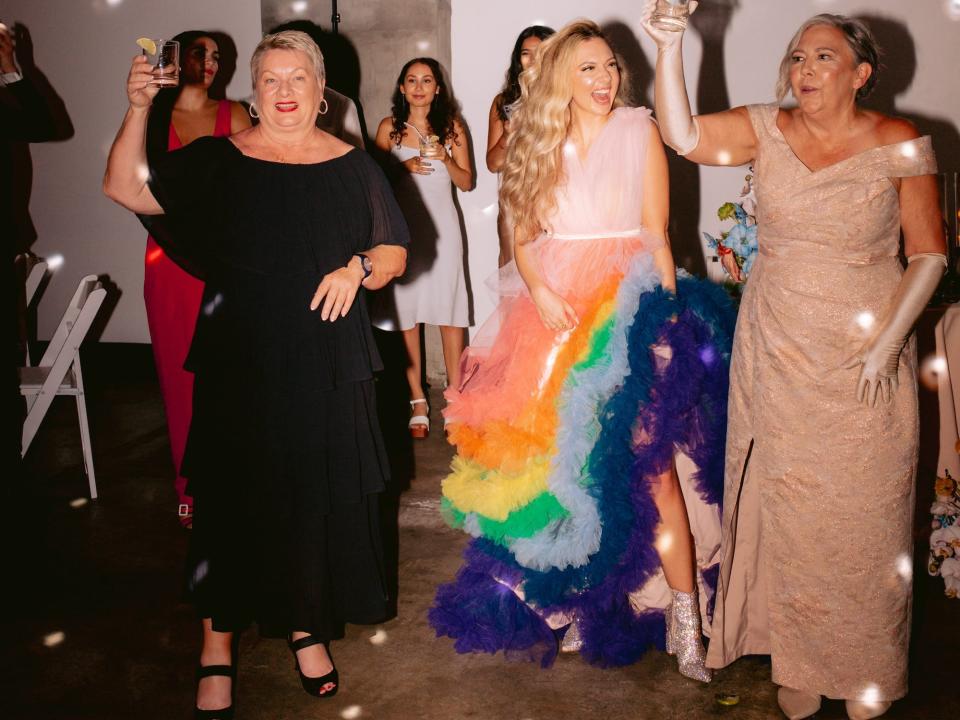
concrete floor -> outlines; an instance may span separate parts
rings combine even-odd
[[[73,407],[69,399],[59,398],[27,457],[14,507],[7,507],[9,539],[4,587],[6,624],[0,658],[0,718],[18,719],[190,718],[199,636],[191,608],[180,601],[181,569],[189,533],[177,525],[168,446],[160,398],[147,353],[131,349],[122,373],[104,366],[88,368],[89,404],[101,499],[88,503]],[[301,692],[286,646],[248,631],[241,640],[237,701],[238,720],[328,718],[527,720],[616,718],[715,718],[752,720],[780,718],[766,658],[750,657],[719,673],[710,686],[679,677],[673,659],[654,650],[633,667],[598,671],[574,657],[562,657],[550,671],[485,655],[457,656],[449,639],[436,639],[424,619],[436,586],[454,576],[465,537],[442,526],[437,514],[439,483],[452,454],[439,431],[412,446],[403,436],[404,401],[393,396],[388,378],[381,382],[385,424],[399,431],[387,436],[396,462],[397,501],[385,514],[400,520],[387,530],[398,538],[399,597],[397,618],[376,627],[354,627],[332,649],[343,680],[340,693],[331,700],[315,700]],[[956,678],[960,644],[960,602],[943,599],[941,582],[923,573],[925,547],[917,548],[915,616],[910,695],[889,713],[889,718],[960,718]],[[841,703],[831,702],[816,717],[845,718]],[[738,693],[740,704],[725,708],[715,701],[719,693]]]

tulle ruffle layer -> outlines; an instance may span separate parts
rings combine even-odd
[[[649,484],[669,466],[678,450],[686,454],[698,468],[690,480],[700,502],[717,507],[722,493],[727,382],[734,313],[723,290],[709,283],[681,277],[677,295],[663,292],[648,253],[640,253],[625,263],[600,264],[580,278],[571,273],[580,323],[574,330],[559,335],[544,329],[528,296],[507,299],[494,343],[479,353],[466,356],[464,385],[450,396],[451,438],[459,450],[451,474],[443,483],[443,511],[449,523],[475,536],[456,581],[440,588],[429,619],[439,634],[455,637],[458,651],[505,651],[551,663],[558,644],[546,618],[560,613],[577,618],[587,660],[603,666],[631,663],[649,646],[663,644],[663,611],[632,606],[628,597],[660,570],[653,539],[659,519]],[[716,573],[715,554],[707,553],[711,563],[700,568],[710,596]],[[563,248],[567,253],[583,252],[583,267],[589,267],[589,249]]]

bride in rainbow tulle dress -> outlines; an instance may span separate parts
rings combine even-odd
[[[665,234],[668,212],[666,159],[657,128],[645,108],[619,107],[620,72],[616,58],[596,24],[580,21],[567,26],[540,46],[534,66],[522,76],[522,101],[514,118],[501,192],[517,225],[516,260],[500,271],[500,304],[463,355],[461,387],[449,390],[445,414],[457,453],[443,487],[442,512],[449,523],[473,536],[457,579],[439,588],[429,619],[438,634],[453,637],[458,652],[498,652],[551,664],[559,649],[578,651],[591,663],[603,666],[630,664],[652,645],[677,655],[681,674],[709,682],[700,634],[709,619],[718,567],[729,354],[735,314],[721,288],[676,272]]]

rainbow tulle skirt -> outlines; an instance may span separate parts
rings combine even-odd
[[[717,570],[729,361],[735,314],[725,291],[711,283],[681,275],[676,294],[663,291],[642,238],[550,243],[537,251],[542,275],[574,306],[580,320],[575,329],[560,334],[545,329],[529,296],[521,292],[506,296],[463,357],[461,388],[448,392],[449,435],[458,452],[443,484],[442,511],[447,522],[473,536],[456,580],[439,588],[428,618],[439,636],[451,636],[458,652],[503,652],[551,664],[565,626],[574,619],[583,642],[581,653],[590,662],[601,666],[631,664],[650,646],[663,646],[665,601],[656,603],[651,579],[662,574],[653,541],[659,519],[650,486],[681,454],[693,462],[685,488],[706,511],[692,514],[716,524],[714,548],[697,551],[703,606],[709,608]]]

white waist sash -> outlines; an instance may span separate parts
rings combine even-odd
[[[610,231],[599,233],[571,234],[547,234],[547,237],[558,240],[589,240],[611,238],[623,238],[639,236],[644,232],[642,227],[638,227],[632,229],[620,231]]]

